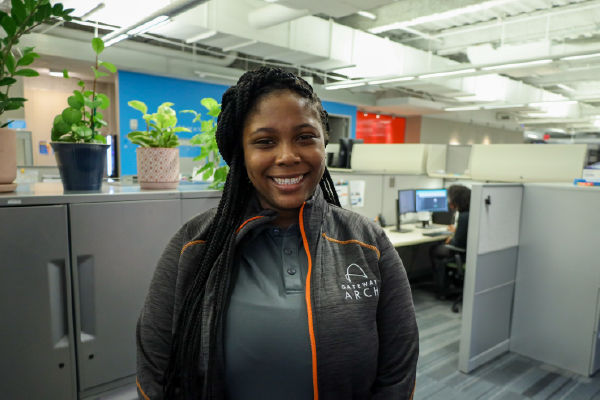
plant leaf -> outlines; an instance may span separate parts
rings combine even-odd
[[[112,73],[116,73],[117,69],[116,68],[112,63],[106,62],[99,62],[99,65],[104,67]]]
[[[196,111],[192,110],[181,110],[180,113],[191,113],[195,115],[199,115],[198,114]]]
[[[145,103],[144,103],[140,101],[134,101],[129,101],[128,104],[131,107],[141,112],[146,115],[148,110],[148,108]],[[144,119],[146,119],[146,116],[144,116]]]
[[[216,107],[218,106],[218,102],[215,100],[211,98],[205,98],[201,100],[201,104],[206,108],[209,110],[211,110]]]
[[[101,77],[109,76],[109,74],[107,73],[102,72],[97,70],[94,66],[91,67],[94,72],[95,78],[97,79]],[[100,38],[96,38],[94,39],[98,39]]]
[[[103,109],[107,109],[110,105],[110,101],[108,97],[104,94],[97,94],[97,98],[102,101],[101,104],[100,106],[99,104],[99,108]]]
[[[78,85],[83,88],[85,87],[85,82],[81,80],[78,82]]]
[[[221,108],[220,107],[216,107],[212,109],[207,113],[207,114],[213,117],[217,117],[219,116],[221,112]]]
[[[58,4],[55,4],[52,10],[52,14],[56,16],[62,16],[63,10],[63,5],[60,3],[56,3]]]
[[[83,95],[80,91],[76,90],[74,90],[73,93],[75,98],[81,103],[82,103],[82,107],[85,104],[84,99],[85,99]]]
[[[106,144],[106,140],[105,136],[101,135],[94,135],[93,138],[93,140],[95,140],[99,141],[104,144]]]
[[[6,77],[0,80],[0,86],[4,86],[11,85],[17,82],[17,80],[13,78],[7,77]]]
[[[84,106],[83,102],[79,101],[76,96],[69,96],[67,100],[69,106],[75,109],[80,109],[84,107]],[[80,92],[75,92],[78,93]]]
[[[17,25],[21,25],[25,20],[27,17],[27,12],[25,6],[25,4],[20,0],[11,0],[11,15],[17,24]]]
[[[70,78],[68,72],[69,71],[65,68],[63,71],[63,77],[67,79],[69,79]]]
[[[35,58],[40,58],[38,57],[40,56],[35,53],[28,53],[30,54],[26,54],[18,60],[16,65],[19,66],[25,66],[29,65],[35,61]]]
[[[68,124],[75,124],[81,121],[82,119],[82,113],[80,110],[68,107],[62,113],[62,117],[64,122]]]
[[[30,69],[22,69],[17,71],[12,75],[18,76],[31,77],[35,77],[39,76],[39,74],[36,70]]]
[[[193,132],[189,129],[184,127],[176,127],[172,129],[172,132]]]
[[[96,38],[92,39],[92,46],[95,53],[99,55],[100,54],[102,53],[105,47],[103,40],[100,38]]]
[[[9,52],[6,57],[6,58],[5,62],[8,70],[13,76],[15,73],[16,62],[15,58],[13,54]]]

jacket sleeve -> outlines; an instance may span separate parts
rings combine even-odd
[[[168,363],[171,346],[173,317],[178,266],[181,250],[183,246],[185,225],[172,238],[160,258],[152,279],[137,325],[136,335],[137,353],[137,381],[138,399],[143,400],[163,400],[163,376]]]
[[[468,230],[469,212],[463,212],[459,214],[456,231],[454,236],[449,243],[460,248],[466,248],[467,241],[468,235]]]
[[[377,327],[379,339],[378,367],[376,379],[372,389],[372,400],[408,400],[413,398],[416,381],[416,373],[419,348],[418,330],[414,310],[411,291],[405,270],[398,254],[385,234],[381,232],[379,243],[381,256],[379,260],[379,268],[381,276],[381,289],[377,315]]]

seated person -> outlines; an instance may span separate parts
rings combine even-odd
[[[468,226],[471,190],[463,185],[453,185],[448,188],[448,200],[449,208],[454,211],[458,211],[458,217],[456,227],[452,226],[447,227],[449,230],[455,232],[453,236],[448,238],[445,244],[449,244],[459,248],[466,249],[467,245]],[[431,248],[430,253],[434,275],[438,283],[440,282],[439,278],[440,262],[444,259],[451,257],[451,250],[446,248],[444,244],[440,244]]]

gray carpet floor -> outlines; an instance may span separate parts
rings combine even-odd
[[[417,373],[417,386],[413,400],[472,400],[476,399],[489,400],[522,400],[526,399],[545,400],[583,400],[600,399],[600,373],[591,378],[580,375],[512,353],[499,357],[468,375],[458,371],[458,356],[461,319],[461,314],[456,314],[451,311],[452,301],[441,301],[436,299],[430,283],[420,283],[413,286],[413,296],[420,335],[420,355]]]

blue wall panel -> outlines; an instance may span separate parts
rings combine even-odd
[[[120,151],[121,175],[137,175],[136,157],[135,150],[137,146],[132,144],[125,136],[132,130],[129,128],[131,119],[137,119],[139,130],[145,129],[145,123],[140,112],[128,106],[127,101],[138,100],[147,104],[150,112],[156,112],[157,107],[164,102],[172,102],[176,111],[187,109],[194,109],[205,116],[206,109],[199,103],[202,98],[211,97],[220,102],[228,86],[212,84],[180,79],[123,71],[119,71],[118,75],[119,83]],[[324,107],[329,113],[351,117],[351,137],[355,137],[357,107],[333,102],[323,101]],[[189,139],[200,130],[200,123],[192,124],[193,115],[189,114],[178,114],[179,125],[192,129],[192,133],[179,133],[180,138]],[[199,153],[198,149],[183,145],[180,151],[181,156],[192,157]]]

